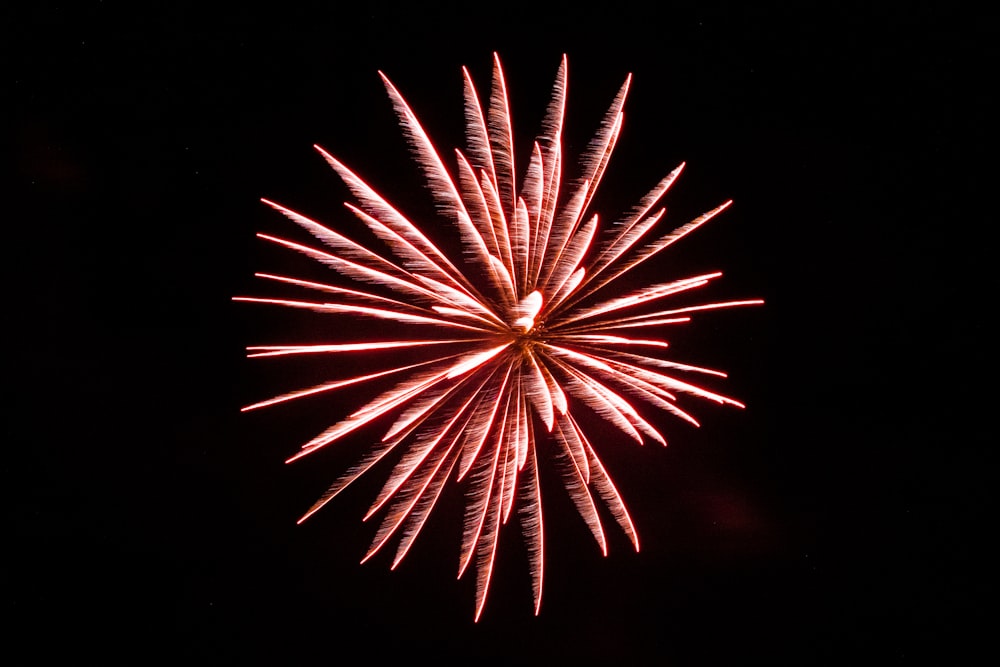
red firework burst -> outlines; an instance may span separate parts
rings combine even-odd
[[[668,346],[664,340],[633,336],[636,331],[686,322],[695,312],[763,303],[754,299],[676,308],[659,308],[654,302],[701,287],[722,275],[717,272],[649,285],[623,294],[611,291],[615,281],[729,207],[729,201],[680,227],[650,240],[665,210],[655,208],[685,166],[677,167],[599,237],[598,216],[588,211],[621,130],[630,77],[626,79],[579,162],[580,178],[564,184],[561,139],[566,97],[566,58],[561,61],[543,124],[522,179],[516,182],[511,121],[501,63],[494,53],[493,81],[485,114],[469,72],[463,69],[468,150],[456,151],[454,171],[449,171],[403,97],[385,75],[381,76],[443,220],[458,228],[462,257],[451,257],[390,203],[332,155],[316,147],[358,201],[345,204],[382,243],[376,251],[274,202],[263,200],[325,244],[322,250],[260,233],[262,239],[302,253],[360,284],[357,289],[268,274],[258,277],[336,296],[336,302],[236,297],[240,301],[271,304],[354,318],[371,318],[407,333],[390,340],[249,347],[249,357],[407,351],[408,363],[291,392],[243,408],[247,411],[370,382],[392,382],[389,388],[303,445],[292,462],[378,421],[393,420],[379,442],[305,513],[303,521],[394,450],[397,462],[365,518],[385,512],[364,562],[396,537],[395,567],[407,553],[448,481],[467,481],[468,491],[458,576],[475,560],[477,621],[484,607],[501,527],[516,514],[527,542],[535,613],[540,610],[543,566],[543,523],[536,444],[547,438],[566,465],[561,466],[567,492],[605,554],[606,540],[595,502],[602,502],[638,551],[639,542],[628,511],[573,410],[591,411],[633,440],[667,442],[634,405],[663,409],[696,426],[698,422],[676,403],[679,393],[741,408],[740,403],[678,377],[696,374],[725,377],[724,373],[667,360],[657,354]]]

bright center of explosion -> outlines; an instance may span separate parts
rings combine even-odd
[[[528,353],[537,344],[542,342],[543,325],[539,324],[526,330],[518,329],[517,328],[511,329],[510,336],[510,344],[518,348],[521,352]]]
[[[541,309],[543,302],[542,294],[537,290],[535,290],[522,299],[515,310],[515,318],[511,325],[512,331],[516,332],[520,332],[519,336],[525,336],[535,329],[535,318]]]

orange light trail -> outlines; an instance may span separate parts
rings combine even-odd
[[[261,201],[315,237],[323,250],[261,233],[258,238],[309,257],[361,286],[357,289],[270,273],[255,274],[273,286],[337,295],[338,303],[269,297],[233,297],[240,302],[308,310],[337,318],[338,328],[358,317],[378,321],[383,339],[249,346],[251,358],[320,354],[384,354],[393,367],[288,392],[244,407],[248,411],[368,384],[377,394],[308,441],[287,462],[295,461],[364,429],[385,428],[358,462],[342,474],[298,521],[305,521],[361,476],[388,460],[396,463],[363,519],[382,517],[363,563],[395,541],[394,569],[408,553],[449,480],[467,486],[467,501],[457,575],[475,569],[475,620],[482,615],[494,570],[500,531],[516,516],[526,541],[534,614],[540,614],[545,557],[538,443],[550,439],[565,489],[604,554],[609,550],[600,503],[639,551],[638,535],[624,502],[576,415],[593,413],[627,440],[668,442],[648,415],[663,411],[698,427],[678,397],[691,397],[742,409],[743,403],[681,378],[693,373],[724,379],[725,373],[661,357],[668,344],[649,329],[685,323],[710,311],[763,304],[759,299],[708,302],[665,309],[658,302],[713,284],[723,273],[714,272],[616,292],[616,281],[729,208],[729,200],[685,224],[653,237],[666,215],[660,202],[685,168],[683,163],[668,173],[628,211],[610,221],[590,210],[622,131],[631,75],[627,76],[581,156],[574,179],[564,181],[563,127],[567,95],[567,59],[562,57],[541,129],[525,166],[516,165],[508,89],[497,54],[485,109],[468,69],[463,70],[467,149],[454,151],[455,165],[450,169],[397,87],[379,71],[402,130],[435,203],[437,222],[453,226],[460,253],[441,245],[326,149],[314,146],[355,198],[344,205],[379,243],[369,247],[269,199]],[[601,447],[615,446],[602,436]]]

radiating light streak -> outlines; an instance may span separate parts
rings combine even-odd
[[[416,364],[402,367],[345,380],[327,383],[277,396],[270,399],[242,407],[241,411],[245,412],[281,403],[364,382],[396,373],[414,369],[425,364]]]
[[[274,201],[262,201],[316,237],[330,252],[264,234],[259,238],[303,254],[347,278],[378,287],[380,294],[264,272],[255,275],[272,283],[339,295],[353,304],[237,296],[236,301],[307,310],[338,317],[337,328],[354,318],[375,319],[385,331],[380,340],[248,346],[250,358],[313,354],[433,355],[417,364],[408,359],[390,369],[297,390],[246,406],[245,412],[371,382],[378,394],[301,446],[289,463],[362,431],[385,428],[357,463],[344,472],[298,521],[306,520],[361,476],[394,459],[394,466],[364,518],[383,517],[362,563],[398,539],[392,569],[406,556],[449,480],[466,486],[467,503],[459,553],[459,577],[475,564],[475,620],[481,618],[495,567],[500,532],[516,514],[526,541],[534,612],[540,613],[545,560],[538,444],[550,441],[567,492],[604,554],[609,547],[597,502],[601,502],[638,551],[639,541],[632,517],[575,414],[591,412],[637,443],[667,441],[645,413],[664,411],[697,427],[698,421],[677,403],[686,395],[739,408],[743,403],[674,376],[679,373],[725,378],[725,373],[654,356],[669,345],[658,337],[634,337],[626,330],[679,324],[707,311],[762,304],[760,299],[722,301],[650,310],[651,303],[709,285],[723,274],[715,272],[663,282],[624,293],[613,291],[617,280],[714,218],[732,203],[727,202],[651,241],[647,240],[666,215],[660,202],[686,165],[675,167],[610,226],[591,208],[622,131],[631,75],[627,76],[582,155],[573,182],[565,184],[562,137],[567,95],[567,59],[562,57],[542,125],[525,167],[516,165],[510,98],[499,57],[494,53],[492,82],[485,111],[469,70],[462,68],[467,149],[454,151],[454,171],[444,161],[399,88],[378,72],[436,206],[436,224],[421,228],[324,148],[314,146],[355,198],[345,205],[383,245],[378,252]],[[428,232],[453,224],[462,253],[454,258]],[[615,446],[611,438],[601,437],[601,448]]]
[[[251,346],[247,347],[248,352],[253,351],[253,354],[248,354],[248,358],[253,358],[299,354],[359,352],[418,347],[422,346],[469,342],[474,342],[474,339],[451,340],[445,339],[443,340],[422,340],[336,344],[301,345],[295,346]]]

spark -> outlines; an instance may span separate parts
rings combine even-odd
[[[299,520],[304,521],[394,451],[397,463],[364,520],[385,513],[363,563],[396,538],[395,568],[409,550],[449,480],[467,485],[467,502],[459,561],[459,578],[473,563],[476,574],[475,620],[482,615],[493,572],[500,529],[517,516],[527,545],[534,613],[540,613],[544,562],[543,515],[537,466],[552,442],[568,494],[605,555],[607,542],[597,503],[602,502],[638,552],[640,542],[627,508],[583,428],[580,413],[596,414],[630,440],[666,443],[666,437],[642,415],[642,408],[666,411],[697,427],[697,420],[677,404],[680,393],[736,408],[744,404],[676,376],[691,373],[725,378],[724,372],[685,364],[635,350],[662,351],[669,343],[656,337],[632,337],[629,331],[689,323],[695,314],[763,303],[754,298],[644,311],[651,303],[701,288],[723,275],[718,271],[616,293],[616,281],[730,207],[730,201],[650,241],[665,209],[653,210],[683,171],[684,163],[672,170],[628,212],[605,228],[589,208],[621,132],[631,75],[625,80],[578,163],[581,171],[575,180],[564,179],[563,127],[567,92],[567,59],[562,57],[542,127],[522,176],[517,177],[508,90],[497,54],[485,114],[470,73],[463,67],[467,151],[455,150],[455,169],[451,172],[401,93],[383,72],[379,73],[437,207],[437,215],[456,229],[462,253],[441,247],[358,175],[323,148],[314,146],[356,199],[344,205],[383,244],[374,250],[272,200],[261,200],[315,237],[324,250],[259,233],[260,239],[303,254],[354,282],[351,288],[265,273],[255,274],[261,279],[333,296],[337,302],[235,296],[238,301],[314,311],[343,318],[373,319],[398,338],[248,347],[248,357],[385,353],[396,357],[391,368],[303,388],[246,406],[246,412],[363,384],[382,389],[381,393],[303,445],[290,463],[386,419],[392,423],[361,461],[342,475]]]

